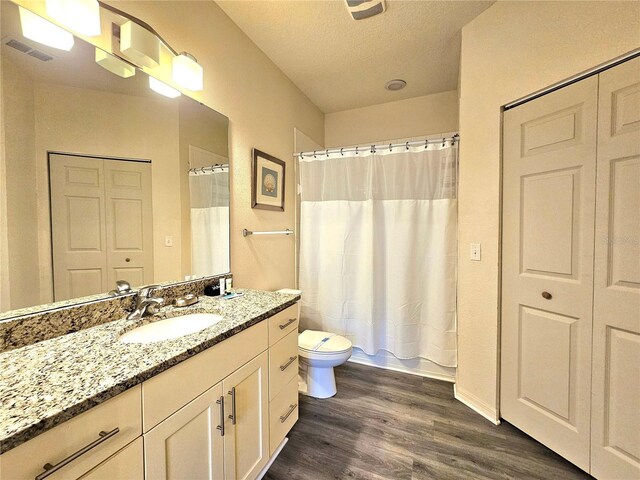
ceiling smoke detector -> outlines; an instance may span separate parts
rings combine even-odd
[[[384,0],[345,0],[349,12],[354,20],[359,20],[366,19],[384,12],[386,8]]]
[[[395,79],[388,81],[385,85],[385,89],[391,91],[397,91],[402,89],[407,85],[406,81],[405,81],[401,79]]]

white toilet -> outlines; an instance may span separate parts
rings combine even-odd
[[[305,330],[298,336],[298,349],[300,364],[299,389],[300,393],[317,398],[328,398],[334,396],[337,392],[333,368],[346,362],[352,354],[352,342],[346,338],[338,335],[323,331]]]

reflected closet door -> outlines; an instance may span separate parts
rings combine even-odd
[[[640,57],[600,73],[597,169],[597,201],[595,255],[593,370],[592,474],[599,478],[640,478]]]
[[[539,441],[585,470],[589,469],[592,315],[597,106],[598,78],[594,76],[505,112],[504,116],[502,314],[501,365],[501,416]]]

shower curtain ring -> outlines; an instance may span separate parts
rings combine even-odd
[[[325,153],[327,157],[329,157],[329,153],[328,149],[326,149]]]
[[[314,149],[314,155],[313,153],[314,158],[318,158],[316,156],[316,152]]]
[[[441,139],[443,140],[442,145],[442,147],[445,147],[446,141],[445,143],[446,139],[445,138]]]
[[[425,144],[424,148],[427,149],[428,149],[428,139],[425,140]]]
[[[344,154],[343,153],[343,148],[340,149],[340,153],[343,157]]]
[[[392,151],[392,145],[390,142],[389,146],[389,150]]]
[[[358,147],[356,147],[356,151],[355,152],[357,156],[359,152],[358,151]]]
[[[409,150],[409,142],[406,142],[406,150]]]

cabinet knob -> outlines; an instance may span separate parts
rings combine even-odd
[[[126,259],[125,257],[125,262],[127,262],[127,263],[131,261],[131,259],[127,257]]]
[[[542,297],[547,300],[553,299],[552,298],[552,294],[546,291],[543,291],[542,293]]]

